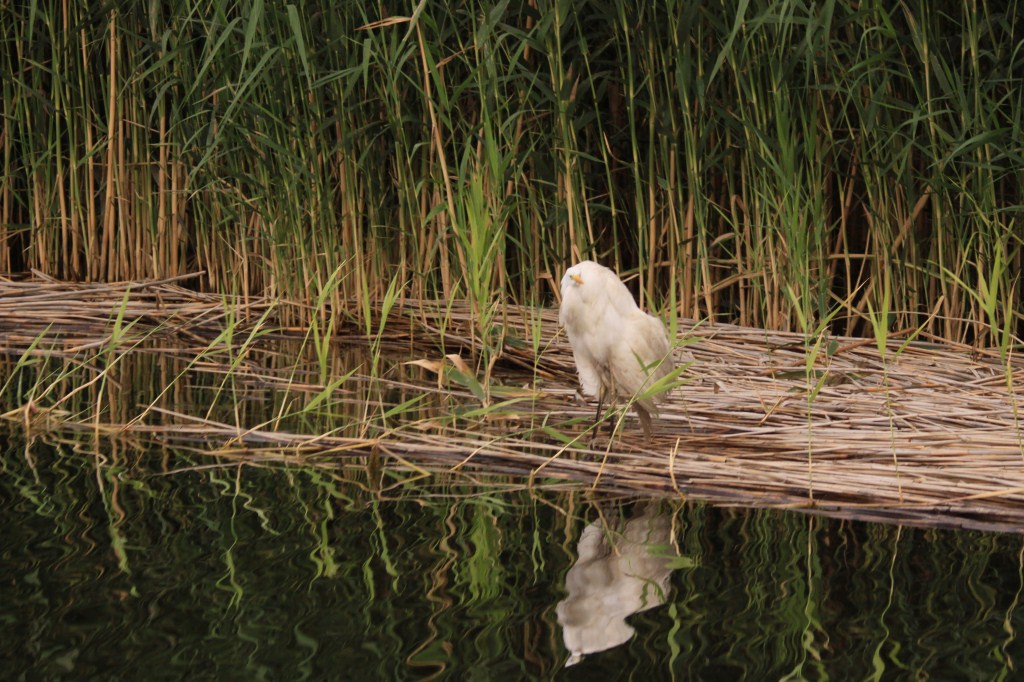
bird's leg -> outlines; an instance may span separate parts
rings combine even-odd
[[[598,399],[597,410],[595,414],[595,431],[599,433],[602,414],[605,391],[604,387],[600,386],[598,393]]]
[[[609,368],[605,367],[605,374],[606,380],[602,385],[601,397],[603,401],[606,396],[610,407],[613,406],[617,391],[613,377]],[[610,439],[614,435],[616,426],[616,418],[608,419],[608,435]]]
[[[650,414],[644,407],[638,404],[634,404],[640,421],[645,434],[646,439],[649,443],[652,439],[652,426]]]

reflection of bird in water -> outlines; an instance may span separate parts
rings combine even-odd
[[[597,419],[600,419],[603,403],[619,397],[631,398],[673,370],[672,348],[665,325],[659,319],[640,310],[629,291],[612,270],[591,261],[583,261],[568,269],[561,280],[560,324],[566,328],[584,393],[598,399]],[[642,426],[648,438],[651,434],[651,414],[657,414],[653,399],[648,398],[634,402]]]
[[[624,621],[628,616],[663,604],[667,598],[668,584],[675,553],[670,554],[671,516],[657,513],[655,504],[648,504],[640,515],[627,521],[619,534],[610,530],[604,524],[592,523],[585,528],[578,543],[578,559],[566,576],[567,597],[557,604],[556,611],[565,644],[570,653],[566,666],[577,664],[585,655],[612,648],[628,641],[636,631]]]

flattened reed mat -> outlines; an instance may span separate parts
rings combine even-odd
[[[838,337],[806,340],[802,335],[679,320],[677,339],[693,359],[655,423],[653,439],[646,441],[631,411],[613,437],[588,431],[595,404],[580,399],[569,343],[557,326],[557,310],[504,306],[494,317],[491,337],[505,340],[487,383],[478,355],[481,335],[470,305],[405,299],[389,310],[385,348],[421,362],[404,377],[353,375],[350,385],[401,386],[404,401],[423,393],[436,404],[479,405],[447,419],[418,413],[407,422],[383,424],[368,420],[358,436],[285,432],[262,425],[225,424],[176,409],[155,408],[127,423],[66,422],[60,428],[99,430],[169,442],[202,442],[209,456],[254,463],[283,458],[323,467],[382,466],[408,469],[420,475],[505,476],[533,486],[587,486],[618,495],[676,495],[728,505],[789,508],[853,518],[923,525],[1024,531],[1024,439],[1021,410],[1024,363],[1015,356],[936,340],[925,334],[897,334],[887,342],[884,359],[873,340]],[[260,318],[266,325],[281,302],[195,294],[170,281],[127,285],[73,285],[50,280],[0,281],[0,348],[9,359],[20,356],[38,337],[60,337],[61,345],[36,343],[31,353],[71,354],[108,339],[115,317],[155,336],[205,338],[214,333],[230,306],[240,329]],[[444,363],[447,354],[482,382],[485,397],[424,368]],[[358,306],[353,301],[337,331],[340,343],[371,344],[356,321]],[[246,362],[247,378],[262,371],[261,385],[282,384],[285,371]],[[268,338],[301,335],[302,329],[282,327]],[[539,354],[529,341],[539,331]]]

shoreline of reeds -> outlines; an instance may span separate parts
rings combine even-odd
[[[646,443],[631,412],[612,414],[619,432],[612,438],[593,429],[593,405],[580,399],[569,344],[557,327],[557,310],[508,305],[499,327],[482,336],[472,302],[392,300],[390,308],[374,307],[371,334],[365,334],[357,311],[332,311],[329,337],[280,324],[279,302],[194,294],[173,281],[114,285],[0,280],[0,358],[6,377],[0,391],[6,426],[32,438],[79,439],[83,442],[127,441],[161,450],[183,446],[210,466],[293,466],[363,470],[370,479],[387,469],[398,482],[449,476],[505,476],[523,486],[575,486],[618,495],[673,496],[730,505],[774,507],[894,523],[1024,531],[1024,437],[1018,409],[1024,394],[1024,361],[996,350],[937,342],[920,336],[866,340],[820,332],[815,337],[679,319],[672,324],[678,345],[694,358],[656,423],[654,440]]]

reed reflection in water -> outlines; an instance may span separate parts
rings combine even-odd
[[[512,478],[494,478],[489,487],[435,478],[407,483],[393,470],[369,476],[365,466],[223,463],[201,448],[136,450],[112,440],[57,443],[6,441],[0,431],[0,656],[10,679],[151,679],[155,671],[171,679],[479,679],[502,680],[563,679],[1013,679],[1024,659],[1021,536],[917,529],[824,519],[777,511],[725,509],[670,500],[651,503],[595,499],[588,490],[510,490]],[[615,604],[608,629],[629,640],[598,653],[591,639],[568,629],[594,620],[579,610],[586,600]],[[594,651],[566,669],[569,656]]]

